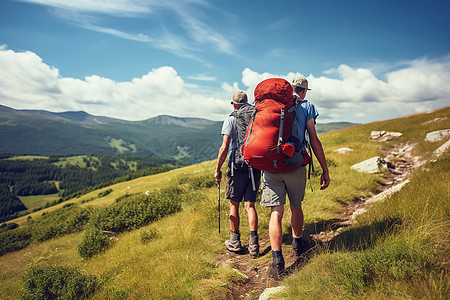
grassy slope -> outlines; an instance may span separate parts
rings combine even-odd
[[[444,299],[448,296],[449,280],[448,274],[449,240],[449,177],[450,156],[448,153],[436,161],[428,163],[425,170],[417,170],[412,179],[401,191],[374,205],[367,213],[360,216],[357,225],[348,228],[335,239],[334,243],[319,248],[311,262],[284,283],[291,289],[278,297],[285,299],[324,299],[330,298],[349,299]],[[346,156],[345,161],[338,163],[339,168],[344,165],[347,173],[349,165],[376,154],[366,148],[375,143],[360,143],[369,136],[371,130],[382,130],[395,131],[405,133],[401,139],[382,145],[388,147],[401,142],[410,141],[418,143],[413,153],[429,160],[433,151],[446,141],[431,143],[423,141],[427,132],[450,128],[450,108],[429,113],[353,127],[346,130],[323,135],[322,140],[329,150],[345,146],[362,151],[351,155],[357,156],[356,160]],[[438,117],[446,117],[446,120],[423,125],[423,123]],[[328,154],[332,160],[337,159],[337,154]],[[343,132],[350,133],[342,136]],[[361,157],[362,152],[367,154]],[[337,185],[334,179],[333,186]],[[339,189],[343,186],[338,184]]]
[[[51,202],[52,202],[59,199],[60,198],[57,192],[55,194],[31,196],[21,196],[19,197],[22,202],[27,208],[29,210],[40,207],[44,207],[46,203]]]
[[[42,243],[33,244],[25,249],[0,257],[0,295],[6,299],[18,299],[22,285],[21,278],[29,265],[59,265],[80,267],[89,273],[103,276],[105,285],[94,297],[99,299],[127,297],[132,298],[229,298],[229,292],[224,284],[234,278],[229,269],[216,267],[217,254],[223,250],[223,242],[228,236],[227,211],[229,206],[224,199],[224,185],[222,185],[222,234],[217,234],[217,188],[203,189],[193,196],[198,200],[185,202],[181,212],[139,229],[121,234],[113,246],[103,254],[86,261],[81,258],[76,251],[77,244],[81,241],[83,233],[72,234]],[[316,254],[307,266],[285,281],[291,290],[282,297],[295,298],[300,294],[307,298],[327,298],[339,296],[343,298],[379,298],[392,288],[390,295],[399,298],[412,298],[417,291],[427,298],[442,294],[449,275],[434,274],[430,268],[421,276],[410,270],[411,277],[380,276],[367,284],[359,277],[364,275],[364,263],[385,268],[382,262],[394,258],[397,252],[406,251],[414,259],[425,264],[428,258],[433,264],[448,263],[448,253],[442,247],[448,240],[444,233],[448,232],[448,159],[439,164],[440,168],[430,165],[432,172],[417,174],[418,178],[399,193],[380,204],[375,212],[371,211],[361,219],[359,225],[348,229],[348,234],[342,234],[342,245],[331,253],[324,248]],[[419,142],[416,154],[428,155],[442,143],[423,143],[426,132],[450,127],[450,120],[420,126],[423,122],[450,114],[448,108],[433,113],[357,126],[321,135],[321,139],[331,166],[332,185],[325,191],[318,191],[318,177],[312,180],[314,194],[308,188],[304,204],[306,227],[311,234],[312,227],[319,232],[331,224],[338,214],[342,203],[349,203],[353,198],[369,194],[376,189],[377,175],[361,174],[349,169],[352,164],[379,154],[379,148],[410,140]],[[142,178],[108,187],[69,201],[79,203],[83,200],[94,199],[81,205],[107,205],[123,194],[141,192],[177,184],[182,177],[214,173],[215,160],[201,164]],[[404,137],[390,143],[369,142],[370,130],[403,131]],[[357,244],[345,242],[344,237],[366,232],[371,232],[369,242]],[[257,205],[260,221],[260,234],[267,237],[268,211]],[[159,238],[147,244],[140,243],[140,232],[156,228]],[[380,223],[386,226],[391,220],[400,220],[399,230],[375,230]],[[345,155],[333,153],[336,148],[349,147],[355,150],[352,154]],[[243,236],[248,236],[248,227],[245,221],[245,212],[241,210]],[[114,191],[103,198],[97,199],[97,194],[111,187]],[[436,185],[422,184],[443,176],[447,176]],[[413,251],[417,242],[424,250],[421,254]],[[285,233],[289,224],[288,213],[284,219]],[[19,224],[26,221],[24,217],[13,221]],[[270,259],[267,255],[260,258],[269,264]],[[44,211],[30,215],[35,219]],[[56,210],[65,203],[46,210]],[[285,251],[290,251],[290,245],[284,245]],[[336,278],[337,270],[343,275]],[[431,246],[434,251],[426,252]],[[441,203],[447,203],[445,210]]]

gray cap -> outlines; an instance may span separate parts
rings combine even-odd
[[[232,100],[231,104],[244,104],[248,102],[247,98],[247,94],[246,93],[242,91],[237,91],[233,96],[233,102]]]
[[[305,88],[303,89],[312,90],[308,88],[308,82],[306,78],[302,76],[295,77],[292,81],[291,85],[294,87]]]

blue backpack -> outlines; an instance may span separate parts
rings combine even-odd
[[[306,116],[301,106],[302,103],[307,102],[307,100],[302,100],[297,97],[293,97],[297,101],[297,105],[295,105],[294,116],[294,123],[291,130],[291,135],[288,143],[294,145],[295,151],[293,156],[284,160],[284,163],[288,166],[297,167],[309,165],[308,175],[308,179],[310,179],[311,170],[313,173],[314,171],[312,156],[312,152],[310,144],[308,140],[309,135],[306,129]],[[300,138],[299,133],[304,132],[303,138]],[[297,117],[297,114],[300,114],[304,117],[302,118]],[[299,120],[305,120],[305,121],[298,124]]]

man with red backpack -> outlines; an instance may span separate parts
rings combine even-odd
[[[271,213],[269,227],[269,233],[271,245],[273,262],[269,270],[269,277],[276,279],[284,271],[285,267],[284,259],[282,253],[282,219],[284,212],[284,205],[286,202],[286,193],[289,197],[291,213],[292,213],[291,222],[293,240],[292,244],[297,260],[298,261],[303,254],[310,249],[309,241],[302,237],[304,218],[301,203],[304,197],[307,176],[307,171],[305,166],[301,166],[294,170],[284,173],[263,171],[261,205],[267,207],[271,207]],[[305,140],[305,128],[309,135],[310,144],[323,170],[320,181],[321,185],[321,190],[327,188],[330,182],[328,169],[322,145],[317,135],[315,127],[315,121],[318,115],[317,111],[313,104],[305,100],[306,93],[308,89],[308,81],[302,75],[294,79],[291,84],[294,92],[294,106],[296,106],[293,125],[292,124],[291,135],[296,134],[301,141]]]
[[[240,91],[234,94],[232,103],[234,110],[224,122],[222,129],[223,141],[218,153],[218,161],[214,177],[217,182],[220,182],[222,175],[220,170],[227,157],[228,152],[230,152],[228,163],[227,181],[226,190],[226,198],[230,200],[230,239],[225,242],[227,249],[233,252],[241,252],[242,248],[239,229],[240,222],[239,209],[240,202],[244,199],[245,205],[245,210],[247,211],[250,230],[249,253],[254,257],[259,256],[259,239],[257,234],[258,224],[258,218],[255,205],[261,174],[259,170],[251,168],[244,160],[240,152],[240,147],[243,142],[249,121],[254,110],[254,106],[248,103],[247,96],[245,92]]]

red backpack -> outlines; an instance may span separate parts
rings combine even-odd
[[[291,129],[293,122],[294,101],[293,100],[293,90],[289,82],[280,78],[273,78],[262,81],[258,84],[254,91],[255,101],[255,112],[248,126],[244,143],[241,148],[245,160],[254,168],[265,171],[281,173],[294,170],[298,167],[288,167],[283,161],[294,154],[295,147],[291,144],[287,143],[290,136]]]

